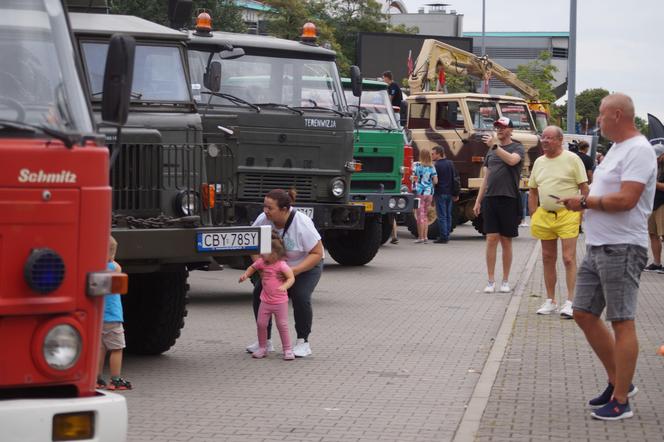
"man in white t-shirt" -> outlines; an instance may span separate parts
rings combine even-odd
[[[632,383],[638,354],[638,344],[635,326],[635,317],[640,275],[647,262],[648,235],[647,220],[653,205],[656,177],[655,153],[649,142],[636,128],[634,122],[635,114],[633,102],[627,95],[615,93],[605,97],[600,104],[598,120],[602,135],[614,142],[601,164],[596,168],[588,197],[576,196],[560,199],[569,210],[585,210],[584,225],[587,252],[577,274],[576,294],[573,304],[574,318],[606,370],[609,384],[603,393],[587,402],[592,407],[598,407],[591,415],[594,419],[617,420],[634,416],[627,400],[639,391]],[[613,336],[600,317],[606,306],[606,321],[612,321]]]

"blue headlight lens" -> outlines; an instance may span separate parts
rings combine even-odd
[[[48,293],[53,291],[60,287],[65,275],[65,267],[62,259],[55,251],[45,248],[40,249],[34,249],[31,253],[25,265],[25,279],[30,288],[39,293]]]

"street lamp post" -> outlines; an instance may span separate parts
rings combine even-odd
[[[482,0],[482,56],[486,55],[485,34],[485,1],[487,0]]]
[[[575,133],[576,128],[575,89],[576,63],[576,51],[577,7],[577,0],[570,0],[570,32],[568,54],[568,88],[567,111],[567,133]]]

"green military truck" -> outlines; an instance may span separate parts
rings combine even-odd
[[[353,203],[365,204],[366,214],[365,230],[369,225],[369,220],[379,221],[382,226],[380,245],[389,240],[393,219],[399,213],[411,213],[414,207],[415,197],[402,184],[404,169],[404,135],[393,109],[387,91],[387,86],[384,82],[366,79],[362,81],[362,94],[361,99],[352,95],[350,79],[342,78],[347,100],[351,109],[356,114],[356,129],[354,149],[354,158],[361,163],[362,170],[351,177],[351,199]]]
[[[214,160],[219,151],[203,143],[203,129],[198,109],[191,92],[186,48],[187,34],[132,16],[80,13],[70,13],[71,22],[80,50],[93,108],[99,121],[105,59],[111,34],[120,33],[133,36],[136,41],[135,60],[128,122],[120,140],[115,139],[115,128],[99,124],[112,154],[111,178],[113,201],[112,233],[119,243],[117,259],[125,272],[129,274],[129,293],[123,297],[127,346],[128,350],[141,354],[157,354],[168,350],[180,335],[186,313],[187,278],[189,270],[218,268],[215,262],[229,256],[263,252],[269,250],[269,229],[246,227],[223,227],[216,215],[218,199],[216,183],[207,174],[206,163]]]
[[[261,213],[265,194],[273,188],[295,188],[297,192],[296,207],[310,216],[321,233],[329,254],[342,265],[362,265],[371,260],[380,244],[380,230],[366,230],[364,203],[351,204],[351,176],[358,164],[353,159],[353,141],[354,119],[348,108],[335,61],[335,52],[318,46],[312,41],[299,42],[270,37],[211,31],[209,24],[190,32],[188,46],[191,88],[203,120],[204,141],[219,151],[217,159],[208,163],[208,177],[218,186],[220,199],[230,202],[224,212],[219,214],[227,224],[248,225]],[[359,70],[355,70],[357,93],[361,93]],[[379,219],[375,229],[380,229]]]

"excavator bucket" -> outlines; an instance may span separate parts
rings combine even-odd
[[[649,131],[648,137],[651,141],[655,143],[660,142],[664,142],[664,126],[657,117],[656,117],[648,113],[648,133]]]

